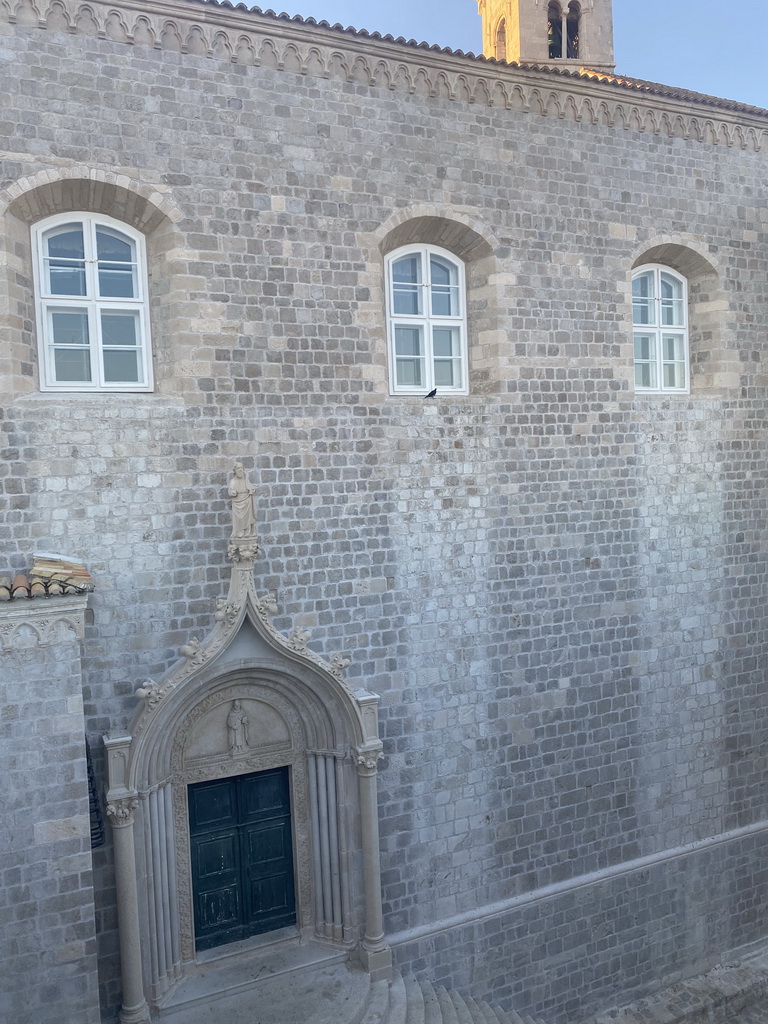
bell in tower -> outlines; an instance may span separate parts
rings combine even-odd
[[[483,52],[485,56],[513,62],[612,72],[614,68],[612,0],[477,0],[483,26]]]

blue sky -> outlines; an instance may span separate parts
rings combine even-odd
[[[660,82],[768,108],[768,61],[764,54],[768,35],[768,2],[764,0],[732,0],[728,6],[717,0],[614,0],[614,21],[617,70],[629,76]],[[340,23],[479,53],[481,48],[480,25],[476,0],[295,0],[287,0],[286,12]],[[269,0],[261,0],[262,8],[270,6]]]

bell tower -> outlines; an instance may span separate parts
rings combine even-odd
[[[485,56],[507,61],[576,69],[583,68],[606,72],[614,71],[612,0],[477,0],[483,27],[483,52]]]

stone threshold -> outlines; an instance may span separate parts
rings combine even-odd
[[[292,976],[344,964],[349,958],[349,950],[328,946],[316,940],[302,941],[295,928],[288,928],[264,937],[258,937],[200,953],[193,965],[188,965],[185,976],[163,1000],[156,1015],[163,1020],[184,1010],[214,1002],[221,998],[249,992],[280,978],[290,987]]]

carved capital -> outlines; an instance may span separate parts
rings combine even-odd
[[[113,828],[125,828],[133,825],[135,818],[135,813],[139,803],[138,799],[134,794],[110,800],[107,804],[107,814]]]
[[[378,768],[378,764],[384,755],[380,746],[368,749],[358,747],[355,751],[355,761],[357,769],[359,775],[364,776],[376,775]]]

